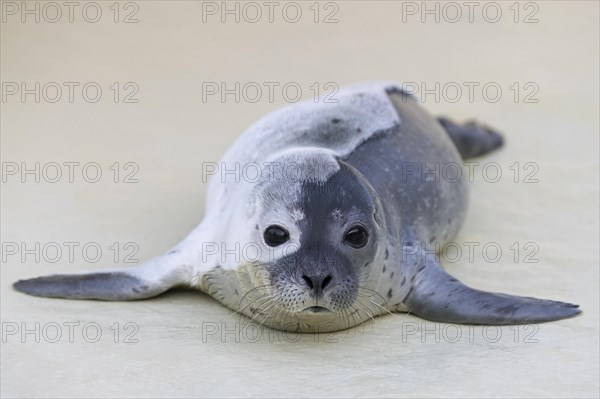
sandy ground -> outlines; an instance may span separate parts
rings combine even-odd
[[[240,14],[222,15],[222,3],[139,1],[114,7],[112,2],[97,2],[102,14],[86,3],[76,3],[70,23],[68,7],[58,10],[39,4],[40,22],[22,11],[20,2],[3,2],[1,31],[2,139],[1,393],[3,397],[203,397],[259,396],[286,397],[595,397],[599,396],[598,291],[599,5],[594,1],[478,4],[469,22],[469,8],[459,1],[457,10],[432,1],[427,5],[440,13],[422,15],[421,2],[344,1],[326,3],[297,2],[302,13],[297,23],[296,6],[278,2],[270,23],[267,7],[258,2],[263,17],[255,23],[256,10],[232,1],[226,5]],[[449,254],[444,264],[453,275],[478,288],[580,303],[584,313],[577,318],[533,326],[490,328],[435,324],[407,315],[387,316],[347,332],[302,336],[266,330],[256,331],[205,294],[179,291],[148,301],[117,303],[39,299],[12,291],[13,281],[42,274],[114,267],[144,260],[173,246],[202,219],[206,186],[201,174],[203,162],[216,162],[244,128],[268,112],[295,100],[297,87],[303,99],[330,92],[332,87],[375,78],[411,83],[429,111],[462,119],[476,117],[505,132],[507,147],[474,165],[470,213],[457,242],[465,252],[456,260]],[[234,95],[206,94],[223,82],[231,89],[239,82],[239,103]],[[467,242],[479,243],[470,260]],[[268,97],[267,82],[274,84],[273,98]],[[264,89],[257,98],[256,85]]]

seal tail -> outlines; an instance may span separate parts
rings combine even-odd
[[[445,117],[438,117],[438,121],[449,135],[463,159],[471,158],[481,156],[498,149],[503,146],[504,142],[502,135],[495,130],[485,125],[473,121],[469,121],[463,124],[458,124]]]
[[[578,305],[555,301],[480,291],[469,287],[465,285],[444,271],[436,261],[429,256],[416,270],[412,288],[404,302],[410,312],[431,321],[468,324],[507,325],[546,322],[571,317],[581,313]]]

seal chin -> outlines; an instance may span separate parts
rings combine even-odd
[[[312,307],[308,307],[302,310],[301,313],[331,313],[332,311],[324,307],[320,306],[310,306]]]

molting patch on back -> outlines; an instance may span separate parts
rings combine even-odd
[[[316,102],[311,100],[289,106],[274,112],[260,120],[246,131],[243,136],[252,136],[259,141],[261,137],[268,137],[269,142],[260,141],[263,147],[271,153],[277,151],[284,142],[288,146],[317,146],[329,148],[341,156],[348,154],[362,142],[378,132],[389,130],[400,123],[400,119],[389,99],[388,92],[393,91],[400,91],[406,94],[399,86],[389,83],[374,82],[369,84],[364,84],[347,87],[335,94],[334,102],[326,102],[323,98]]]

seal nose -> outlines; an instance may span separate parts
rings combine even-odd
[[[306,284],[311,290],[315,290],[317,292],[323,291],[330,284],[332,279],[332,275],[322,276],[309,276],[305,274],[301,276]]]

